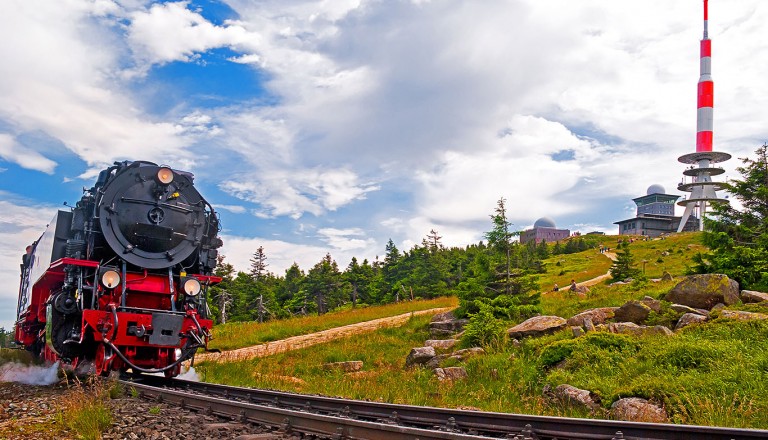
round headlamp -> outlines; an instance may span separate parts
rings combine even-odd
[[[200,282],[196,279],[192,278],[187,278],[183,283],[183,289],[186,294],[190,296],[195,296],[199,294],[201,290],[201,286]]]
[[[102,284],[106,287],[110,289],[117,287],[120,283],[121,280],[118,272],[113,270],[107,270],[102,274],[101,279]]]
[[[161,167],[157,173],[157,179],[161,184],[166,185],[170,184],[173,181],[174,177],[173,171],[169,168],[165,167]]]

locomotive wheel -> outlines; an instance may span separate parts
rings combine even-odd
[[[108,376],[111,370],[112,362],[115,355],[112,351],[112,349],[108,347],[104,344],[98,344],[96,351],[96,355],[94,360],[95,366],[96,374],[102,376]]]

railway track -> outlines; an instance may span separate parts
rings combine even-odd
[[[428,440],[432,439],[479,440],[485,439],[552,440],[670,439],[675,440],[701,439],[722,440],[747,440],[768,438],[768,430],[739,429],[683,425],[659,424],[507,414],[370,402],[219,385],[143,376],[129,380],[122,380],[123,384],[136,390],[141,397],[178,405],[195,410],[240,421],[268,425],[287,434],[299,433],[337,439],[373,439],[392,440],[411,439]]]

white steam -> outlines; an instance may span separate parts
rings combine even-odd
[[[26,365],[16,362],[10,362],[0,366],[0,382],[14,382],[31,385],[51,385],[58,382],[58,371],[59,363],[57,362],[52,365],[46,367],[40,366]]]
[[[195,371],[194,367],[190,366],[186,371],[183,371],[185,367],[181,367],[183,372],[176,377],[178,379],[197,382],[200,382],[200,378],[196,371]]]

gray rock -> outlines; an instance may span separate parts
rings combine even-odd
[[[567,384],[563,384],[556,387],[552,393],[555,399],[567,404],[586,407],[591,410],[596,410],[599,406],[593,399],[590,392],[587,390],[580,389]]]
[[[747,290],[741,290],[740,297],[743,303],[756,303],[768,301],[768,293],[761,292],[757,291]]]
[[[536,316],[525,321],[507,330],[508,335],[512,338],[518,339],[523,337],[532,336],[539,336],[553,333],[566,327],[567,325],[566,320],[560,317],[554,316]]]
[[[484,349],[480,347],[470,347],[470,348],[455,351],[455,352],[451,353],[451,357],[457,357],[461,360],[463,360],[476,355],[483,355],[486,353]]]
[[[737,282],[722,274],[701,274],[689,276],[675,286],[666,294],[665,299],[670,302],[689,306],[695,308],[712,309],[716,304],[721,303],[728,305],[734,304],[739,301],[739,287]]]
[[[345,361],[343,362],[337,362],[327,363],[323,364],[323,368],[327,370],[340,370],[344,372],[351,372],[360,371],[363,366],[363,361]]]
[[[636,335],[646,335],[653,334],[670,335],[674,333],[669,328],[660,325],[654,326],[650,326],[638,325],[632,322],[620,322],[616,323],[611,323],[607,325],[608,331],[612,333]]]
[[[411,350],[406,359],[405,367],[409,367],[413,365],[422,364],[426,363],[436,355],[434,347],[416,347]]]
[[[669,307],[674,311],[680,313],[691,313],[698,314],[704,316],[708,316],[709,312],[703,309],[695,309],[684,305],[678,304],[673,304]]]
[[[657,313],[661,311],[661,301],[660,301],[648,296],[645,296],[641,301],[641,302],[649,307],[655,312],[657,312]]]
[[[730,319],[741,321],[759,320],[763,320],[768,319],[768,314],[750,312],[742,311],[726,310],[722,310],[719,315],[720,317]]]
[[[431,322],[435,322],[450,321],[456,320],[456,316],[454,315],[453,311],[446,311],[448,312],[439,313],[433,316],[431,320]]]
[[[661,281],[671,281],[673,278],[671,274],[669,272],[665,271],[664,272],[661,278]]]
[[[446,359],[447,359],[451,356],[448,354],[439,354],[430,359],[426,362],[424,364],[425,367],[434,369],[440,367],[442,362]]]
[[[678,321],[675,327],[675,330],[678,330],[692,324],[706,322],[708,318],[699,314],[693,313],[685,313]]]
[[[591,319],[594,325],[603,323],[608,319],[613,318],[618,307],[602,307],[600,308],[596,308],[583,311],[573,316],[566,321],[569,326],[585,326],[585,319]]]
[[[445,368],[436,368],[434,371],[439,380],[452,380],[450,381],[460,380],[464,379],[468,377],[466,370],[462,367],[447,367]]]
[[[665,326],[661,325],[657,325],[653,326],[649,326],[642,329],[642,334],[656,334],[660,335],[669,336],[673,334],[673,331],[669,328]]]
[[[615,313],[615,319],[620,322],[632,322],[638,324],[643,323],[648,317],[652,309],[646,304],[640,301],[631,300],[620,307]]]
[[[596,328],[591,318],[586,318],[582,321],[584,321],[584,327],[587,332],[593,332],[597,329]]]
[[[664,423],[668,421],[667,415],[664,409],[644,399],[633,397],[620,399],[612,404],[610,414],[613,419],[637,422]]]
[[[433,347],[437,349],[450,349],[454,347],[458,343],[458,339],[443,339],[441,340],[429,340],[425,341],[424,345],[428,347]]]
[[[570,326],[571,330],[574,337],[576,338],[585,334],[585,332],[583,328],[578,326]]]
[[[465,326],[469,321],[466,319],[456,319],[448,321],[435,321],[430,323],[429,326],[430,333],[433,337],[444,336],[450,336],[463,330]]]

